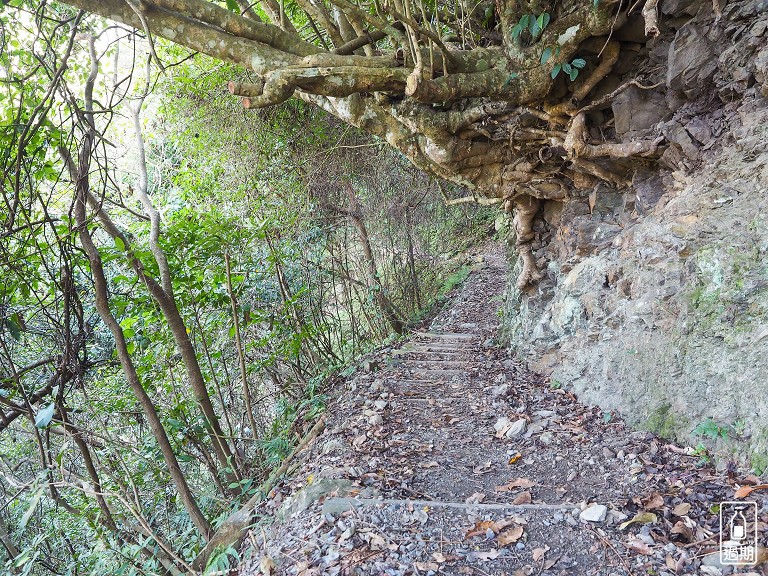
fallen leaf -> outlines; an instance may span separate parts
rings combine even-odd
[[[524,530],[522,526],[516,526],[497,535],[497,541],[500,546],[506,546],[509,544],[517,542],[521,538],[524,533]]]
[[[520,488],[525,489],[530,488],[536,485],[536,482],[526,478],[518,478],[505,485],[496,487],[495,490],[501,492],[505,491],[509,491]]]
[[[439,552],[434,552],[432,555],[433,560],[438,563],[442,563],[446,562],[446,558],[445,555]]]
[[[513,505],[530,504],[532,500],[530,491],[524,491],[516,496],[512,503]]]
[[[676,516],[685,516],[689,513],[691,506],[689,503],[684,502],[677,505],[673,510],[673,514]]]
[[[740,499],[744,498],[750,494],[754,491],[768,489],[768,484],[761,484],[753,486],[743,486],[736,491],[733,498]]]
[[[644,555],[651,555],[652,551],[650,547],[645,543],[638,539],[632,538],[626,543],[624,543],[625,547],[638,553]]]
[[[551,568],[560,560],[561,556],[559,555],[549,560],[548,560],[544,563],[542,571],[545,571],[550,569]]]
[[[665,559],[665,563],[668,569],[673,570],[671,571],[676,571],[677,563],[674,559],[671,554],[667,554]]]
[[[465,500],[466,505],[467,504],[476,504],[481,502],[485,499],[486,495],[482,493],[476,492],[475,492]]]
[[[271,576],[276,566],[273,560],[268,556],[262,556],[260,563],[259,568],[263,575],[264,576]]]
[[[490,529],[495,535],[514,522],[507,520],[501,520],[499,521],[479,521],[467,532],[465,539],[480,535],[486,535]]]
[[[533,550],[532,555],[534,562],[538,562],[542,560],[545,556],[546,552],[550,550],[550,546],[543,546],[545,547],[540,547]]]
[[[438,564],[434,562],[415,562],[415,567],[419,570],[421,570],[426,572],[430,571],[437,572],[440,568]]]
[[[671,534],[678,534],[682,536],[687,542],[692,542],[694,538],[694,534],[692,528],[688,526],[682,521],[678,521],[673,527],[670,531]]]
[[[499,551],[495,549],[492,549],[487,551],[480,551],[472,552],[467,556],[470,558],[481,561],[485,561],[495,559],[499,556]]]
[[[658,520],[656,514],[649,512],[642,512],[637,514],[631,519],[621,524],[619,527],[620,530],[623,530],[635,523],[646,524],[650,523],[654,523]]]
[[[423,463],[419,463],[418,465],[419,467],[427,469],[432,468],[439,468],[439,466],[438,462],[434,461],[430,461],[430,462]]]
[[[515,464],[522,456],[523,455],[519,452],[518,451],[515,455],[510,458],[508,463],[511,464]]]
[[[654,493],[647,498],[643,501],[643,506],[645,510],[651,510],[661,508],[664,504],[664,500],[662,496],[658,493]]]

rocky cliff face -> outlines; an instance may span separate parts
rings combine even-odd
[[[580,198],[546,203],[537,228],[538,256],[548,276],[532,292],[509,291],[507,303],[507,336],[515,353],[526,358],[533,369],[550,374],[553,382],[571,388],[585,400],[609,410],[616,409],[637,426],[696,444],[702,440],[722,457],[748,457],[760,473],[768,468],[768,98],[768,0],[732,3],[722,9],[709,3],[667,0],[661,11],[675,15],[660,38],[636,49],[650,62],[649,85],[661,81],[656,89],[629,88],[611,107],[617,136],[624,141],[661,133],[668,144],[660,163],[635,172],[631,186],[619,190],[600,185]],[[631,38],[621,38],[631,48]]]

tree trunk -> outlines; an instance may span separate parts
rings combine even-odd
[[[394,306],[381,283],[372,248],[367,228],[363,218],[361,206],[351,182],[347,182],[346,186],[349,205],[348,215],[357,230],[367,268],[368,289],[372,292],[377,305],[394,332],[401,335],[405,330],[405,326]]]

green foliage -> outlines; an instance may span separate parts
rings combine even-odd
[[[708,418],[696,426],[693,431],[693,435],[704,437],[713,440],[719,440],[717,439],[727,440],[729,433],[732,429],[730,426],[723,426],[719,424],[712,419]]]

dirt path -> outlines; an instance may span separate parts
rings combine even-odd
[[[400,576],[407,574],[526,575],[531,574],[622,575],[694,573],[714,576],[733,573],[734,567],[720,565],[717,549],[719,533],[716,503],[733,498],[736,487],[759,479],[740,475],[722,476],[684,450],[644,432],[632,432],[615,416],[580,404],[572,394],[529,372],[494,342],[506,271],[501,250],[490,248],[450,305],[434,319],[428,331],[417,332],[401,347],[380,351],[369,360],[378,369],[353,377],[332,393],[326,430],[304,454],[288,480],[260,512],[279,521],[255,528],[249,536],[254,556],[241,564],[241,574],[275,573],[305,576],[347,574]],[[762,521],[768,520],[766,501],[755,491],[748,499],[757,501]],[[620,524],[638,516],[642,520],[620,530]],[[761,573],[761,566],[735,570]],[[765,525],[757,526],[763,539]]]

